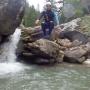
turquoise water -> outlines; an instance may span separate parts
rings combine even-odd
[[[52,66],[36,66],[28,65],[24,65],[17,63],[13,63],[12,62],[11,67],[9,67],[5,70],[0,69],[0,90],[90,90],[90,67],[83,66],[77,65],[64,64],[60,65]],[[11,68],[13,69],[8,69]],[[1,65],[0,67],[1,68]]]

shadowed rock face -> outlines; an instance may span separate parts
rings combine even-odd
[[[50,64],[59,63],[63,62],[63,58],[64,54],[62,50],[61,50],[59,45],[56,43],[52,41],[50,41],[46,39],[41,39],[37,40],[35,42],[31,43],[27,43],[24,45],[24,49],[22,49],[21,56],[22,59],[20,60],[25,60],[23,61],[28,62],[36,64],[42,64],[40,65],[45,64]]]
[[[65,38],[69,39],[71,42],[75,41],[76,40],[80,41],[83,45],[84,44],[88,42],[88,37],[85,35],[77,31],[64,31],[60,33],[60,38],[64,39]]]
[[[25,0],[0,0],[0,35],[6,35],[6,36],[14,33],[16,28],[20,25],[22,19],[24,14],[25,2]]]

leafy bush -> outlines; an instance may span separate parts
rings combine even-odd
[[[82,17],[84,14],[83,9],[76,9],[75,14],[76,19],[78,17]]]
[[[35,9],[34,6],[29,6],[28,2],[26,5],[26,10],[24,18],[24,20],[23,24],[27,27],[33,27],[35,25],[35,21],[39,15],[41,13]]]
[[[72,20],[76,18],[84,16],[87,12],[86,11],[82,5],[81,4],[80,0],[65,0],[65,3],[69,3],[72,4],[75,9],[74,12],[76,13],[71,17],[69,18],[64,16],[64,14],[62,13],[60,21],[60,23],[64,23]],[[68,10],[68,12],[69,12],[69,11]]]

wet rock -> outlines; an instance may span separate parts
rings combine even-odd
[[[85,35],[77,31],[62,31],[60,34],[60,38],[62,39],[66,39],[65,38],[70,40],[72,42],[76,40],[79,40],[77,41],[81,42],[81,44],[86,44],[88,41],[88,37]]]
[[[75,19],[67,23],[61,24],[60,27],[61,27],[63,31],[74,31],[78,29],[79,28],[79,24],[81,20],[82,19],[78,18],[76,19]]]
[[[43,65],[54,64],[55,62],[55,60],[53,59],[48,59],[42,58],[38,58],[34,61],[32,62],[39,65]]]
[[[21,38],[24,42],[33,42],[43,37],[43,33],[40,26],[37,26],[33,28],[30,27],[22,29],[22,33]]]
[[[26,55],[29,55],[31,57],[33,54],[34,55],[38,58],[40,58],[33,61],[36,63],[38,63],[38,61],[40,65],[40,61],[42,63],[44,63],[44,59],[46,64],[46,61],[48,61],[48,63],[52,63],[59,62],[59,63],[63,61],[63,57],[64,55],[63,51],[60,50],[60,46],[57,44],[51,41],[45,39],[41,39],[36,41],[35,42],[26,44],[25,46],[26,50],[27,48],[29,52],[28,54]],[[32,55],[30,54],[29,54],[30,53],[32,53]]]
[[[88,51],[87,56],[88,59],[90,59],[90,51]]]
[[[53,30],[51,34],[50,39],[54,41],[55,40],[59,39],[59,36],[62,31],[61,27],[60,26],[56,26]]]
[[[25,4],[25,0],[0,0],[0,35],[6,35],[7,36],[14,33],[16,28],[19,26],[22,20],[24,13]]]
[[[16,51],[16,55],[17,57],[21,56],[22,53],[24,49],[24,44],[22,40],[21,39],[17,45]]]
[[[82,41],[76,40],[75,39],[72,43],[72,47],[76,47],[82,45]]]
[[[87,59],[87,60],[83,62],[83,64],[88,65],[90,65],[90,59]]]
[[[75,63],[84,63],[82,62],[86,61],[87,57],[87,54],[90,49],[86,46],[80,46],[71,48],[70,49],[65,51],[65,55],[64,60],[68,62]]]
[[[72,47],[72,42],[69,41],[71,40],[65,39],[59,39],[55,41],[57,42],[56,43],[60,45],[61,46],[68,48]]]
[[[2,36],[0,36],[0,43],[2,40]]]
[[[86,46],[88,50],[87,55],[87,59],[90,59],[90,42],[89,42],[84,46]]]

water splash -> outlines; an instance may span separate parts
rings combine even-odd
[[[0,75],[3,75],[11,73],[15,73],[23,70],[27,68],[26,66],[20,63],[16,62],[16,53],[15,55],[16,51],[17,45],[20,39],[21,31],[21,29],[16,29],[15,33],[9,37],[9,41],[8,41],[1,45],[0,49],[1,48],[0,52],[1,50],[0,59]]]
[[[14,73],[24,70],[23,65],[24,64],[16,63],[0,63],[0,75],[2,75]]]
[[[9,37],[9,41],[5,43],[2,45],[1,46],[1,51],[0,58],[0,62],[3,62],[1,63],[6,62],[15,62],[16,58],[15,52],[16,52],[17,45],[19,41],[21,33],[21,30],[20,29],[16,29],[15,33],[13,35]]]

